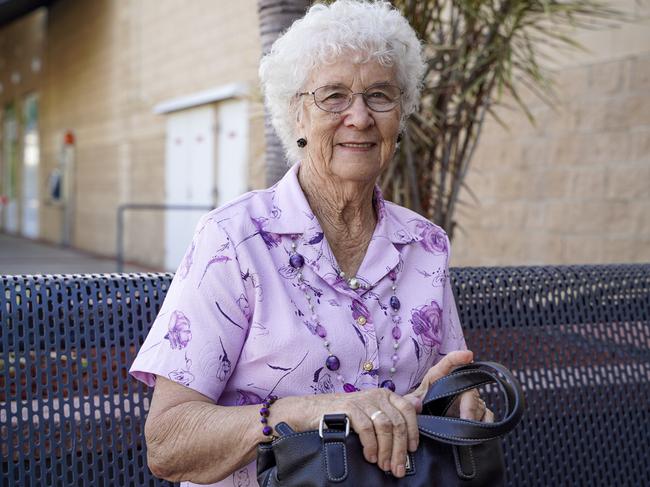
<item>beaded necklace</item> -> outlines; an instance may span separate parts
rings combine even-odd
[[[308,291],[308,287],[304,280],[302,270],[305,262],[303,256],[296,251],[296,243],[292,241],[289,263],[292,268],[296,269],[299,287],[308,303],[316,333],[323,341],[323,345],[327,351],[327,358],[324,366],[329,370],[337,374],[337,378],[346,392],[353,392],[357,390],[353,385],[345,382],[345,378],[338,371],[341,365],[341,360],[331,351],[331,344],[327,337],[327,331],[316,312],[312,298]],[[396,294],[397,286],[396,287],[397,274],[396,270],[391,270],[388,275],[392,283],[391,287],[392,293],[389,302],[391,313],[393,346],[392,365],[389,370],[390,376],[380,384],[380,387],[395,391],[395,384],[393,379],[397,369],[399,342],[401,338],[401,318],[398,314],[401,304]],[[355,290],[360,288],[369,289],[369,285],[360,283],[356,277],[346,278],[345,273],[341,271],[338,275],[346,281],[350,289]],[[364,371],[370,372],[373,366],[371,362],[365,362],[363,366]],[[362,314],[356,321],[363,326],[366,322],[366,318]]]

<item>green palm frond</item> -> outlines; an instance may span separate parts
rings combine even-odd
[[[576,29],[596,29],[608,27],[633,18],[599,0],[393,0],[393,4],[401,10],[423,42],[427,68],[420,107],[407,124],[408,134],[394,161],[382,178],[382,186],[388,198],[422,213],[445,228],[451,237],[456,224],[453,217],[456,206],[471,203],[458,200],[461,187],[475,203],[478,199],[464,181],[486,116],[507,128],[505,121],[498,118],[495,109],[507,96],[534,124],[534,117],[522,95],[522,88],[552,106],[557,102],[551,75],[543,68],[543,64],[553,60],[552,53],[564,50],[581,50],[585,49],[573,37]]]

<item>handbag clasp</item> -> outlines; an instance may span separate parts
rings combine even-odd
[[[348,437],[350,430],[350,423],[347,415],[324,415],[321,419],[319,425],[319,436],[323,439],[323,433],[324,427],[328,426],[328,420],[338,422],[343,418],[345,422],[345,437]]]

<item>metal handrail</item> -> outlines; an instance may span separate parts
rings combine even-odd
[[[123,272],[124,264],[124,213],[128,210],[174,210],[197,211],[195,210],[208,211],[215,208],[209,205],[195,205],[173,204],[143,203],[126,203],[118,206],[117,213],[117,272]]]

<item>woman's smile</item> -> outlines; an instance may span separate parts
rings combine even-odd
[[[353,152],[367,152],[375,148],[376,148],[377,144],[373,142],[342,142],[337,145],[341,148]]]

